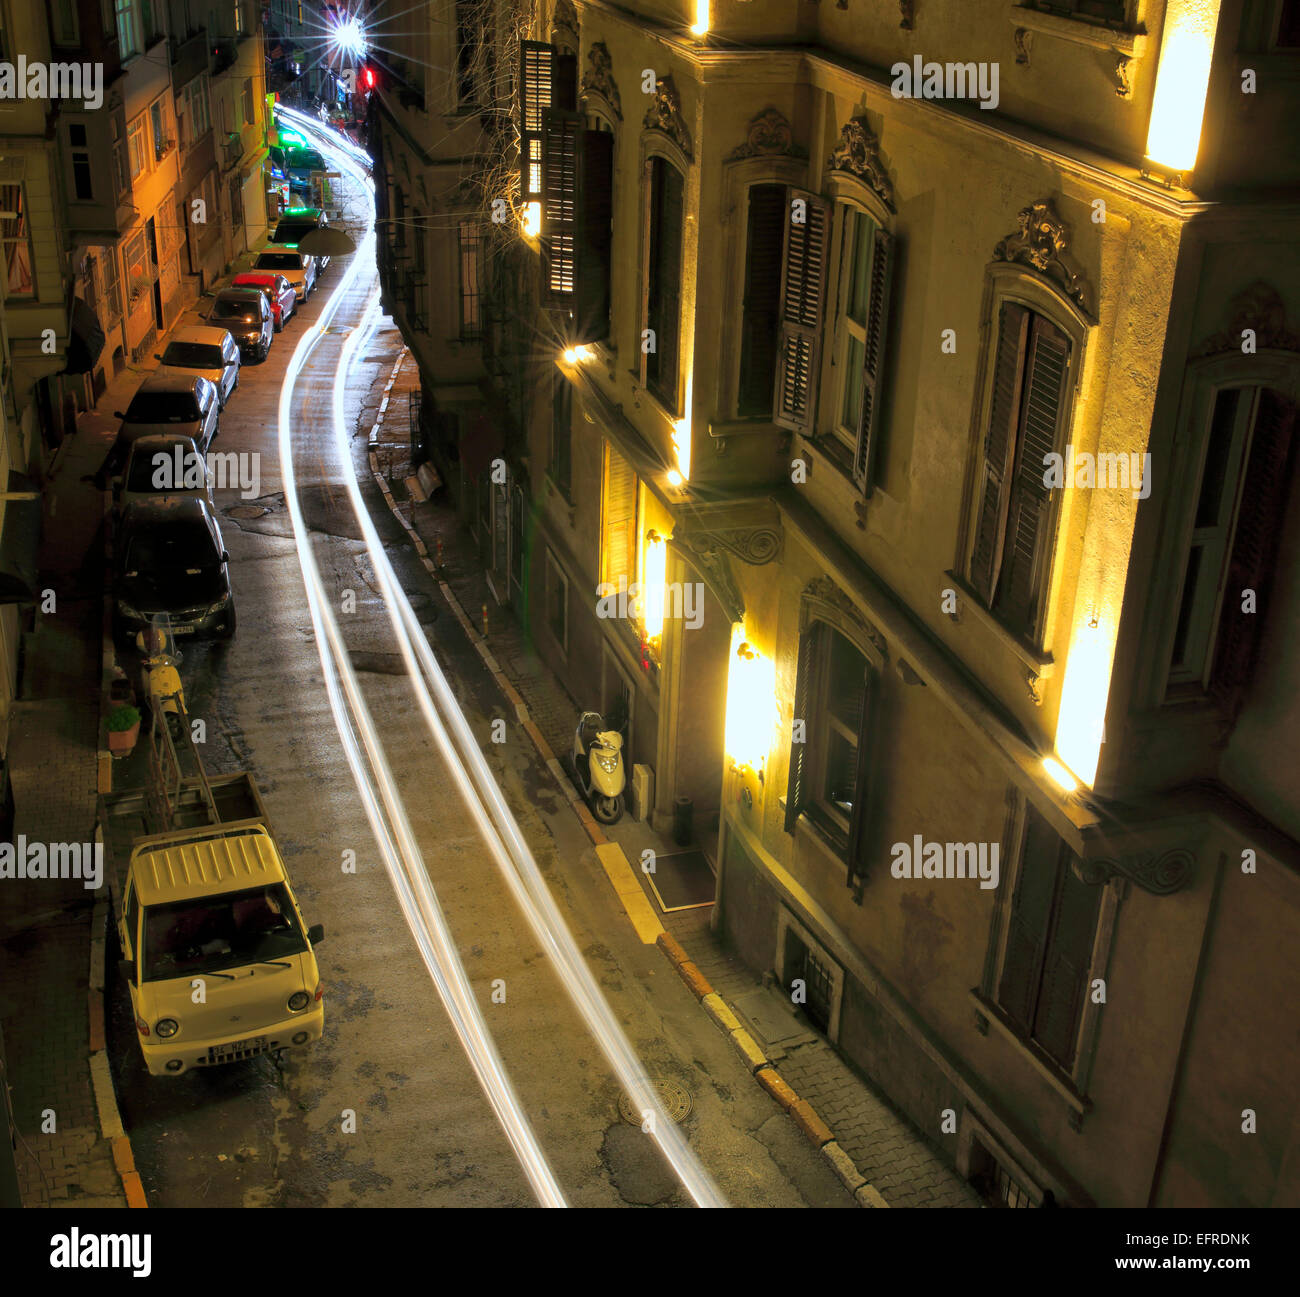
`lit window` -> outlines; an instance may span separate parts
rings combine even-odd
[[[24,187],[20,184],[0,185],[0,231],[7,271],[6,299],[35,297],[32,247]]]

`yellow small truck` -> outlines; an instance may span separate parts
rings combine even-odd
[[[313,949],[324,937],[323,926],[307,927],[267,820],[264,804],[251,773],[207,777],[200,765],[197,776],[156,781],[151,789],[103,795],[99,803],[106,854],[113,870],[122,956],[119,966],[128,983],[137,1036],[149,1073],[164,1077],[306,1045],[321,1038],[324,1022],[323,987]]]

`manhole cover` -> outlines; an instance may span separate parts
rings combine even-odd
[[[675,1082],[666,1080],[658,1080],[650,1083],[665,1112],[674,1123],[680,1123],[691,1112],[691,1099],[686,1090]],[[641,1126],[643,1119],[635,1109],[631,1097],[624,1093],[619,1098],[619,1111],[624,1120],[633,1125]]]
[[[224,511],[227,517],[249,520],[260,517],[270,512],[267,508],[253,505],[231,506]]]

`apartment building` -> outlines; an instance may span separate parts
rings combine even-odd
[[[1292,0],[978,0],[962,6],[642,0],[620,7],[559,1],[497,8],[500,64],[512,63],[516,148],[483,201],[485,353],[510,362],[479,385],[508,409],[444,427],[440,445],[502,595],[524,608],[538,648],[584,705],[628,707],[630,760],[653,768],[657,825],[687,795],[718,874],[714,920],[746,964],[784,987],[809,1021],[997,1201],[1029,1205],[1295,1205],[1289,1078],[1300,1061],[1287,1015],[1300,986],[1300,762],[1286,737],[1293,722],[1300,516],[1293,431],[1300,392],[1300,165],[1286,134],[1300,95],[1300,6]],[[447,328],[416,316],[402,326],[422,354],[426,407],[454,369]]]
[[[325,47],[327,10],[333,6],[322,5],[321,0],[271,0],[264,8],[268,91],[274,91],[288,102],[307,109],[315,100],[332,93],[334,81]]]

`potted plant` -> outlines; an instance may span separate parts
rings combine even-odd
[[[120,704],[109,714],[107,723],[109,751],[115,755],[124,756],[132,751],[138,738],[141,720],[141,713],[136,707],[129,704]]]

